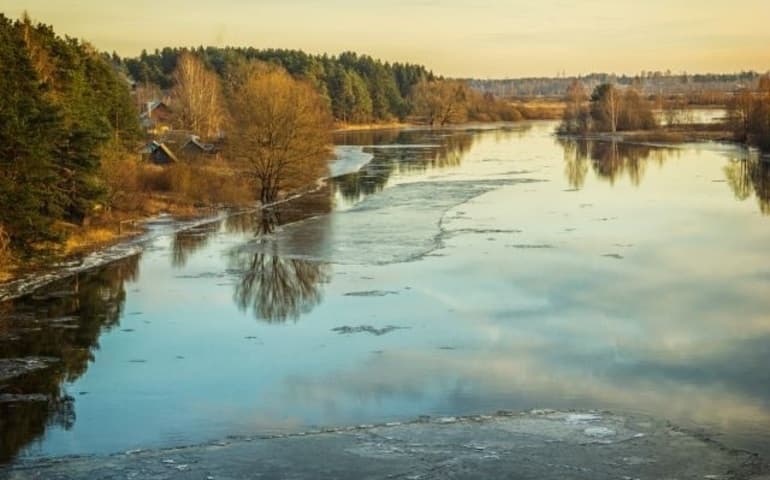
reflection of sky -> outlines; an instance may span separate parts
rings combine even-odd
[[[663,162],[649,161],[638,186],[622,175],[612,183],[589,172],[581,190],[575,191],[564,176],[563,150],[550,134],[553,124],[538,124],[523,136],[480,134],[459,167],[399,172],[384,190],[362,200],[372,230],[366,231],[351,209],[281,230],[273,245],[286,254],[322,237],[332,282],[318,286],[324,300],[296,323],[266,324],[239,310],[232,301],[237,275],[228,271],[228,251],[250,239],[249,234],[217,234],[179,269],[171,268],[170,238],[161,238],[143,255],[139,281],[128,286],[122,326],[105,335],[87,373],[67,389],[76,396],[77,421],[71,432],[51,428],[46,439],[32,453],[111,451],[156,445],[187,443],[231,434],[314,425],[366,423],[431,414],[487,412],[502,408],[604,408],[647,412],[679,422],[717,428],[735,442],[770,451],[770,379],[763,368],[770,360],[770,273],[766,261],[770,224],[753,201],[737,202],[722,178],[727,156],[717,150],[684,148]],[[412,262],[367,265],[365,252],[378,252],[378,225],[389,225],[394,214],[404,227],[391,235],[389,249],[412,249],[411,238],[439,239],[438,248]],[[424,212],[426,183],[446,184],[506,180],[467,201],[464,191],[431,215]],[[332,328],[361,325],[409,327],[377,337],[366,333],[339,335]],[[413,195],[413,216],[381,200],[395,192]],[[370,291],[392,292],[383,296],[348,296],[344,293]],[[341,231],[357,236],[355,242],[338,238]],[[515,183],[521,179],[543,180],[531,183]]]

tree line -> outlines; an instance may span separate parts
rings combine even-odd
[[[62,239],[62,230],[53,227],[63,224],[82,224],[91,213],[105,193],[106,187],[100,176],[100,157],[105,149],[133,148],[140,134],[137,114],[125,81],[113,67],[109,57],[101,54],[88,44],[71,38],[57,36],[50,26],[32,23],[28,16],[14,22],[0,14],[0,206],[0,249],[24,251]]]
[[[215,72],[222,78],[227,79],[244,64],[257,61],[279,66],[291,75],[313,85],[322,96],[328,99],[332,113],[337,120],[354,123],[365,123],[375,121],[403,120],[411,113],[410,94],[413,88],[422,81],[433,81],[437,77],[423,66],[404,63],[386,63],[366,55],[346,52],[336,56],[324,55],[312,55],[298,50],[200,47],[196,49],[178,48],[164,48],[150,53],[143,51],[138,57],[122,59],[113,53],[113,61],[124,69],[139,84],[156,86],[162,90],[172,89],[177,83],[175,75],[180,58],[190,52],[201,60],[205,66]]]
[[[140,88],[153,90],[158,97],[160,91],[172,91],[179,87],[178,69],[184,66],[182,59],[194,57],[200,60],[202,67],[214,72],[226,82],[244,65],[257,61],[280,67],[296,79],[309,83],[328,101],[334,119],[341,122],[358,124],[374,122],[404,121],[409,117],[417,117],[434,126],[465,121],[510,121],[522,119],[522,114],[516,108],[500,100],[491,93],[484,94],[470,87],[467,82],[441,78],[423,66],[405,63],[390,63],[375,59],[370,56],[347,52],[335,56],[325,55],[313,55],[297,50],[200,47],[195,49],[179,48],[165,48],[149,53],[144,51],[136,58],[121,58],[113,53],[113,61],[138,83]]]
[[[610,83],[623,87],[632,87],[645,95],[685,95],[697,104],[708,104],[721,101],[724,93],[730,93],[740,88],[755,85],[762,74],[752,71],[733,73],[702,73],[698,74],[676,73],[669,71],[642,71],[634,75],[603,73],[594,73],[578,76],[537,77],[489,80],[483,79],[466,79],[471,87],[483,92],[489,92],[500,97],[561,97],[572,82],[579,81],[590,90],[602,84]]]

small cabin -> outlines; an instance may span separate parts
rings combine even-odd
[[[173,113],[169,106],[161,101],[154,101],[145,103],[144,110],[140,116],[140,122],[143,128],[147,131],[155,133],[161,133],[169,130]]]
[[[166,144],[155,141],[152,141],[143,148],[142,153],[143,157],[147,159],[150,162],[157,165],[167,165],[180,162],[177,157]]]
[[[216,153],[215,145],[201,142],[200,137],[195,135],[191,135],[178,151],[181,154],[187,157],[195,158],[206,155],[211,155]]]

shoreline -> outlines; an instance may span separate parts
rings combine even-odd
[[[332,134],[340,133],[362,131],[389,130],[411,128],[418,126],[418,124],[406,122],[389,122],[385,123],[375,123],[355,124],[341,123],[335,124],[332,130]]]
[[[585,141],[615,142],[662,145],[667,146],[674,146],[691,143],[722,143],[741,147],[750,148],[750,146],[735,141],[727,131],[719,130],[660,129],[647,131],[641,130],[637,131],[609,132],[593,132],[584,134],[576,133],[557,132],[553,133],[559,138],[566,138]]]
[[[170,233],[174,234],[200,226],[223,220],[229,216],[259,211],[293,201],[306,195],[314,193],[324,186],[329,177],[325,176],[318,179],[306,188],[293,192],[274,202],[264,205],[258,204],[252,207],[222,207],[212,215],[176,215],[172,213],[161,213],[136,220],[139,230],[122,236],[118,236],[107,242],[98,242],[56,259],[49,267],[32,268],[12,276],[8,280],[0,282],[0,304],[26,295],[53,282],[141,253],[143,244],[161,235]],[[151,229],[153,224],[160,225],[161,228]],[[163,229],[164,224],[171,229]]]
[[[140,230],[129,234],[115,237],[112,241],[94,244],[71,254],[56,258],[48,267],[36,267],[30,266],[16,274],[11,274],[11,278],[0,283],[0,303],[7,302],[31,293],[53,282],[141,253],[142,244],[170,231],[161,228],[153,229],[151,225],[171,225],[171,234],[220,220],[226,216],[219,211],[216,215],[176,218],[171,214],[163,213],[137,220]]]

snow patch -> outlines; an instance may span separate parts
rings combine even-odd
[[[601,420],[601,416],[596,414],[584,413],[578,413],[574,414],[570,414],[565,418],[566,423],[575,425],[576,424],[588,423],[591,422]]]
[[[369,163],[374,157],[371,153],[365,153],[363,147],[357,146],[349,146],[345,145],[335,147],[335,159],[329,163],[330,178],[336,177],[357,172],[365,165]]]

